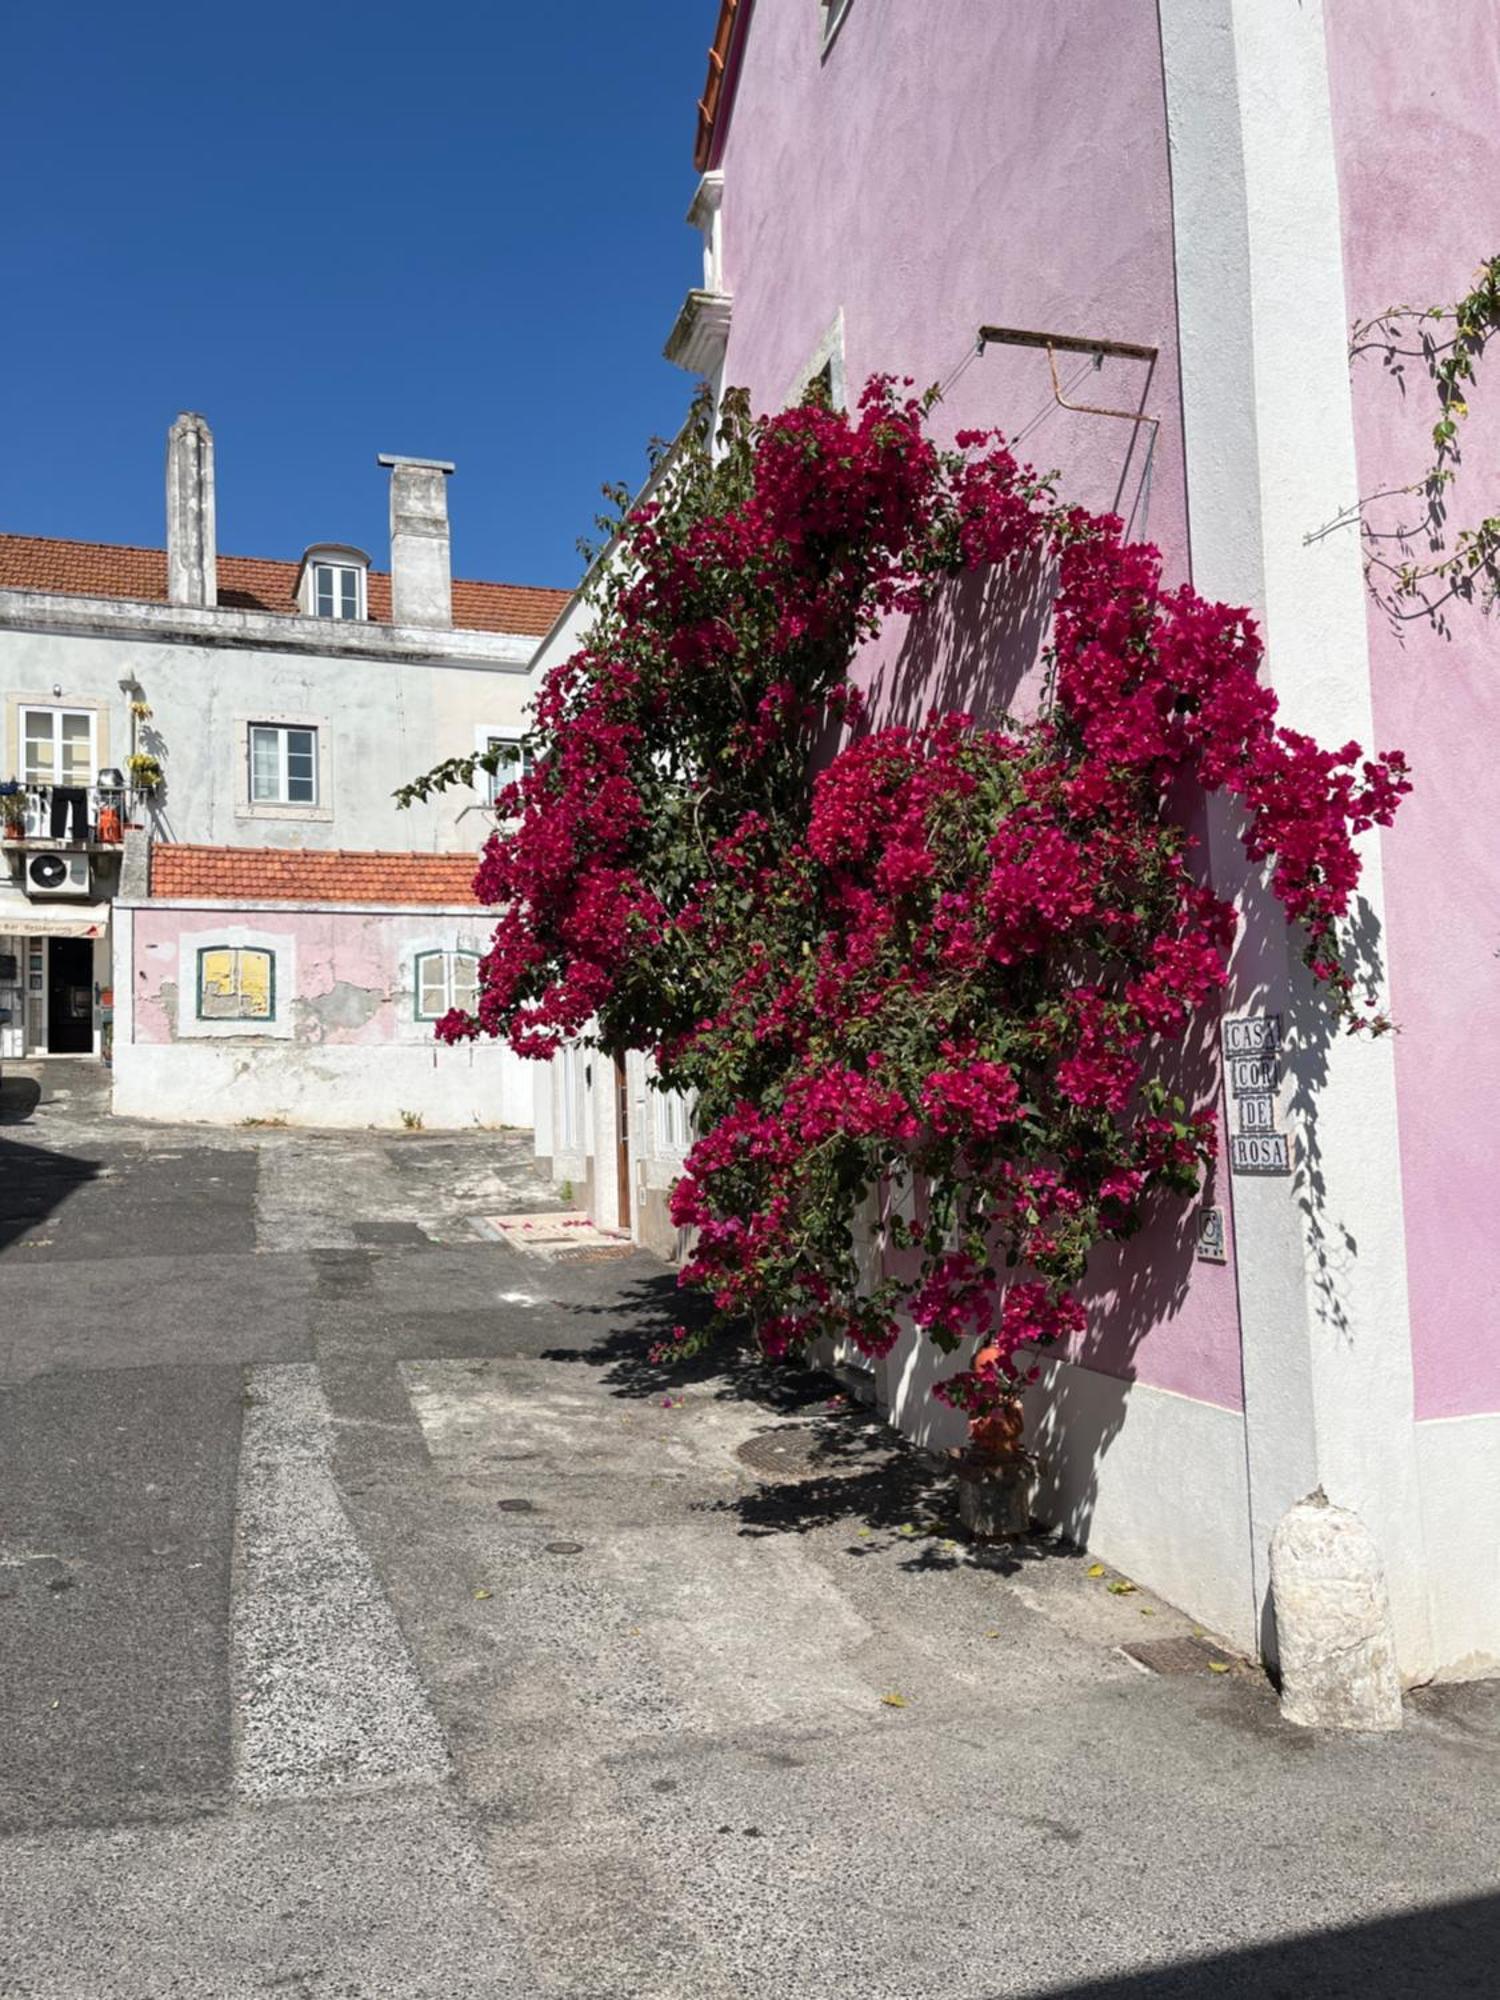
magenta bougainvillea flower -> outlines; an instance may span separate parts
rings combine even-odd
[[[696,1233],[682,1277],[779,1357],[833,1334],[880,1355],[908,1322],[969,1362],[938,1391],[980,1423],[1009,1395],[1036,1348],[1076,1337],[1086,1321],[1076,1290],[1096,1244],[1132,1235],[1155,1200],[1195,1193],[1215,1143],[1212,1115],[1184,1095],[1183,1039],[1223,986],[1236,916],[1203,880],[1188,830],[1205,793],[1227,794],[1332,1006],[1349,1027],[1366,1027],[1338,932],[1360,876],[1356,836],[1391,819],[1409,783],[1401,753],[1327,749],[1279,724],[1252,618],[1163,581],[1158,550],[1125,541],[1119,520],[1067,506],[992,433],[964,433],[945,451],[929,436],[927,404],[881,377],[849,417],[815,401],[757,421],[731,396],[715,452],[702,422],[644,504],[622,518],[587,645],[547,677],[536,706],[532,768],[503,794],[475,887],[500,913],[474,1010],[439,1024],[445,1040],[499,1034],[522,1054],[548,1056],[571,1036],[652,1052],[665,1085],[694,1092],[697,1137],[671,1202],[674,1220]],[[994,567],[1051,608],[1047,704],[1028,722],[950,714],[868,732],[850,665],[888,617],[925,618],[943,578]],[[705,1337],[676,1329],[674,1353]]]

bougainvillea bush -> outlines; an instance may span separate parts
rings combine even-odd
[[[1204,792],[1227,792],[1336,1012],[1364,1026],[1337,935],[1360,871],[1353,836],[1391,817],[1407,784],[1402,756],[1327,749],[1279,725],[1250,617],[1163,582],[1158,551],[1124,541],[1119,521],[1068,506],[994,434],[961,434],[951,451],[931,439],[928,404],[877,378],[850,417],[814,401],[758,421],[731,397],[712,453],[703,417],[649,500],[626,514],[600,586],[590,642],[546,679],[535,708],[534,767],[503,795],[476,887],[502,913],[475,1008],[439,1024],[444,1039],[500,1035],[531,1057],[588,1033],[607,1051],[651,1050],[664,1085],[695,1093],[697,1137],[672,1200],[673,1218],[696,1234],[681,1280],[710,1292],[719,1324],[750,1324],[773,1357],[831,1333],[881,1355],[906,1318],[968,1363],[938,1391],[981,1423],[1011,1391],[1027,1351],[1082,1327],[1075,1289],[1096,1243],[1133,1234],[1153,1198],[1192,1196],[1213,1148],[1211,1116],[1173,1096],[1163,1080],[1191,1022],[1222,988],[1236,919],[1196,873],[1182,816]],[[1039,718],[987,728],[958,713],[864,734],[850,660],[893,611],[919,616],[937,579],[996,564],[1053,594],[1047,701]],[[854,1223],[865,1197],[886,1193],[884,1274],[860,1282]]]

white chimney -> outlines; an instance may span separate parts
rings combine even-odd
[[[447,629],[452,627],[450,537],[445,480],[455,471],[453,463],[379,453],[378,463],[391,469],[390,504],[392,615],[394,624]]]
[[[166,463],[168,599],[174,604],[211,607],[217,604],[215,503],[212,432],[202,414],[182,412],[169,430]]]

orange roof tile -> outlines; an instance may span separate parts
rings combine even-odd
[[[477,863],[476,855],[216,847],[186,844],[152,844],[149,893],[154,897],[249,901],[328,902],[383,905],[425,904],[453,906],[476,903],[473,886]]]
[[[0,533],[0,588],[162,603],[167,601],[166,550]],[[569,599],[570,592],[555,588],[455,579],[453,583],[453,623],[459,629],[543,637]],[[300,563],[220,554],[217,559],[218,601],[220,607],[291,615],[298,611],[294,594]],[[368,605],[371,623],[391,623],[390,573],[368,571]]]

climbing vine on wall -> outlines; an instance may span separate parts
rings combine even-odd
[[[965,433],[946,451],[930,437],[928,403],[876,378],[851,417],[814,402],[757,421],[729,397],[715,452],[701,411],[666,481],[621,521],[587,645],[548,675],[536,702],[532,768],[503,794],[475,887],[501,914],[474,1011],[441,1022],[442,1037],[505,1036],[522,1055],[551,1055],[569,1036],[653,1052],[664,1084],[695,1092],[698,1134],[672,1204],[697,1245],[681,1276],[779,1357],[829,1333],[881,1354],[908,1316],[945,1352],[976,1343],[939,1393],[981,1420],[1011,1391],[1024,1352],[1082,1327],[1076,1288],[1095,1245],[1135,1233],[1155,1200],[1191,1197],[1213,1148],[1211,1116],[1172,1091],[1173,1056],[1223,983],[1235,914],[1201,882],[1183,819],[1203,791],[1229,794],[1334,1010],[1353,1028],[1370,1027],[1341,957],[1339,928],[1360,875],[1354,836],[1391,818],[1408,785],[1402,756],[1324,747],[1278,724],[1252,619],[1164,581],[1158,551],[1125,541],[1119,520],[1067,505],[993,433]],[[850,660],[892,613],[920,616],[938,579],[991,566],[1053,592],[1048,708],[1039,718],[982,727],[963,714],[935,715],[920,727],[864,730]],[[854,1221],[870,1195],[885,1202],[879,1266],[861,1270]],[[839,729],[850,740],[819,767],[814,750]]]
[[[1500,588],[1500,515],[1449,530],[1449,503],[1461,458],[1461,439],[1477,363],[1500,323],[1500,256],[1492,256],[1478,268],[1469,292],[1454,301],[1425,306],[1397,305],[1353,326],[1350,337],[1351,362],[1375,354],[1405,394],[1409,364],[1419,363],[1434,397],[1430,462],[1416,479],[1362,497],[1310,540],[1357,520],[1363,541],[1366,576],[1375,595],[1395,618],[1433,616],[1448,598],[1492,600]]]

